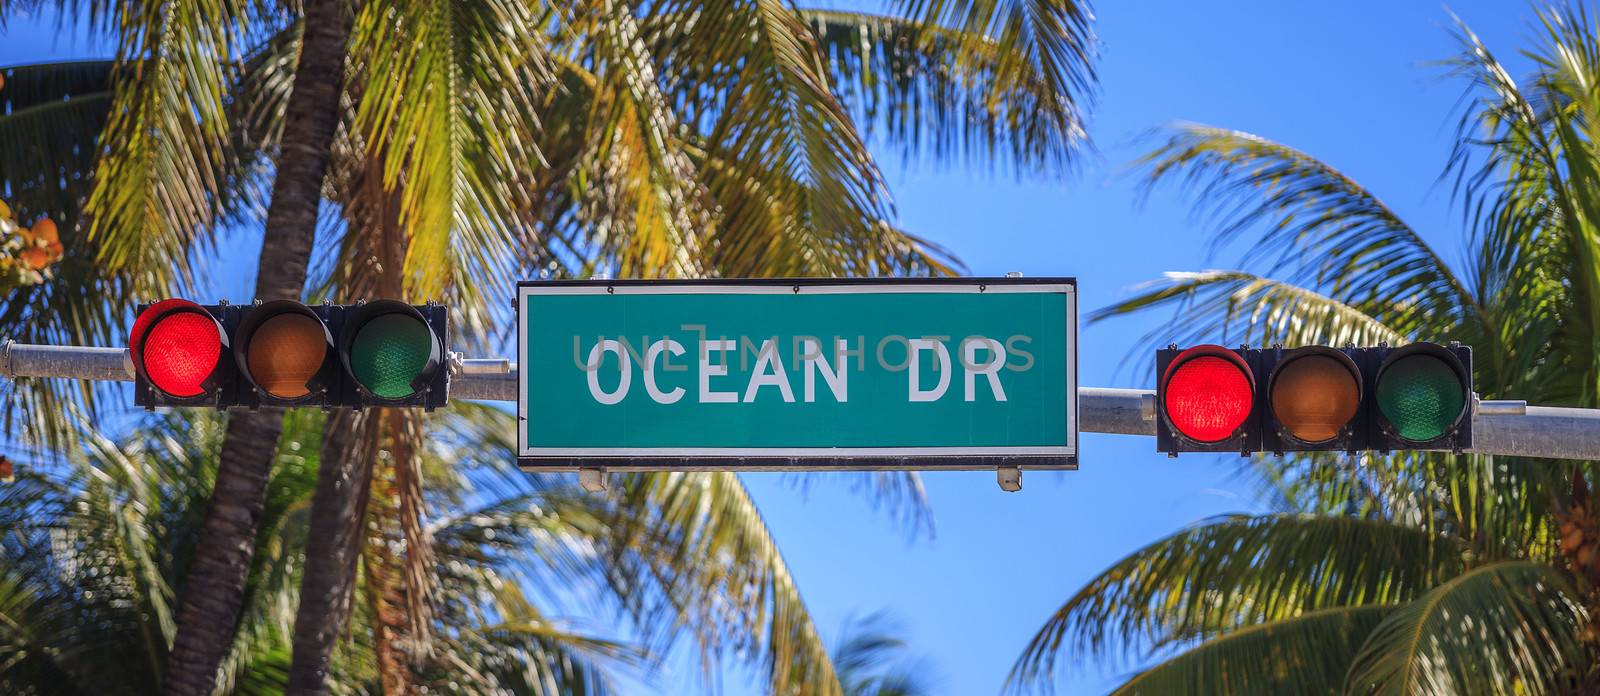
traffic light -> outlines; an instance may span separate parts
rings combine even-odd
[[[438,408],[447,402],[447,371],[444,364],[448,348],[447,311],[436,305],[415,306],[388,299],[347,305],[310,306],[286,300],[247,305],[201,305],[172,298],[141,308],[128,341],[135,370],[135,403],[140,406],[199,406],[257,408],[264,406],[351,407],[384,406]]]
[[[1234,350],[1215,345],[1201,345],[1182,350],[1171,348],[1157,351],[1157,450],[1169,452],[1251,452],[1260,449],[1261,437],[1256,391],[1256,352],[1243,348]]]
[[[371,405],[439,407],[445,405],[447,394],[447,372],[444,368],[446,311],[443,307],[432,305],[417,307],[393,300],[381,300],[349,308],[344,316],[337,353],[348,377],[345,400]]]
[[[180,406],[209,405],[221,408],[234,399],[236,381],[229,361],[229,339],[223,323],[224,306],[203,306],[182,299],[168,299],[142,308],[130,332],[129,343],[130,356],[136,371],[135,404],[143,406],[165,405]]]
[[[1357,348],[1336,349],[1323,346],[1309,346],[1295,349],[1274,348],[1261,351],[1262,367],[1268,381],[1264,400],[1262,451],[1276,452],[1297,451],[1358,451],[1366,448],[1368,441],[1367,417],[1363,399],[1365,380],[1360,362],[1365,360],[1364,352]]]
[[[292,300],[281,300],[241,309],[243,315],[237,319],[232,352],[238,371],[240,390],[238,405],[255,408],[263,405],[332,407],[338,404],[338,362],[334,359],[335,349],[327,320],[331,307],[313,308]]]
[[[1429,343],[1418,343],[1392,349],[1383,347],[1374,350],[1371,356],[1376,363],[1376,382],[1373,414],[1373,449],[1388,451],[1415,449],[1436,449],[1460,451],[1471,446],[1472,362],[1471,348],[1454,344],[1447,346]]]
[[[1386,346],[1333,348],[1325,346],[1232,350],[1209,344],[1181,350],[1175,346],[1157,351],[1157,448],[1165,452],[1250,452],[1443,450],[1458,451],[1471,447],[1472,364],[1469,346],[1418,343],[1396,348]]]

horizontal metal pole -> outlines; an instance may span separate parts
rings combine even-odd
[[[458,353],[450,353],[449,361],[452,375],[501,375],[508,374],[514,368],[514,364],[511,360],[504,358],[466,358]]]
[[[1473,453],[1560,459],[1600,460],[1600,410],[1554,407],[1526,406],[1523,415],[1486,415],[1480,412],[1473,419],[1473,448]]]
[[[1478,403],[1473,419],[1473,453],[1544,458],[1600,460],[1600,410],[1529,406],[1520,401],[1486,401]],[[1079,389],[1079,423],[1081,432],[1148,436],[1155,436],[1155,393],[1151,390],[1085,387]],[[514,366],[509,373],[502,375],[463,375],[451,381],[451,398],[509,401],[515,401],[518,382]]]
[[[1079,420],[1079,431],[1088,432],[1151,436],[1156,435],[1155,414],[1155,393],[1149,390],[1084,387],[1078,390]]]
[[[1524,400],[1482,400],[1476,402],[1475,411],[1476,415],[1485,416],[1525,415],[1528,405]]]
[[[5,340],[0,346],[0,375],[8,378],[25,377],[43,377],[113,381],[134,381],[134,368],[127,349],[21,344]]]
[[[1527,406],[1524,401],[1478,401],[1473,417],[1473,453],[1544,458],[1600,460],[1600,410],[1556,407]],[[127,349],[30,345],[7,342],[0,343],[0,377],[41,377],[117,381],[132,381],[133,369]],[[1151,436],[1155,434],[1155,396],[1152,390],[1084,387],[1079,389],[1079,423],[1081,432]],[[518,378],[516,363],[503,358],[465,359],[457,358],[450,383],[450,398],[513,402],[517,400]]]
[[[514,364],[509,372],[501,374],[464,374],[452,377],[449,386],[449,397],[453,399],[462,399],[517,402],[518,375]]]

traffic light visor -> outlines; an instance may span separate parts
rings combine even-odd
[[[155,389],[174,397],[187,398],[201,396],[205,391],[207,381],[215,371],[224,347],[222,333],[218,322],[200,306],[183,300],[167,300],[149,307],[136,319],[129,343],[135,365]]]
[[[1444,436],[1462,418],[1467,401],[1466,389],[1458,368],[1452,365],[1442,353],[1424,350],[1394,356],[1380,369],[1375,390],[1376,402],[1384,417],[1390,421],[1399,437],[1414,442],[1425,442]]]
[[[321,370],[331,347],[331,339],[325,325],[310,309],[299,303],[287,300],[267,303],[257,308],[239,329],[237,342],[245,346],[240,364],[249,380],[259,389],[278,399],[299,399],[312,394],[313,381]]]
[[[1220,442],[1234,435],[1250,416],[1254,395],[1253,378],[1246,364],[1235,354],[1219,346],[1198,346],[1181,353],[1169,366],[1163,384],[1163,408],[1169,422],[1178,432],[1192,440],[1204,443]]]
[[[1318,443],[1333,439],[1357,413],[1362,398],[1359,373],[1352,360],[1343,354],[1326,348],[1309,348],[1298,355],[1292,354],[1272,374],[1270,401],[1273,415],[1290,436],[1304,443]]]
[[[350,345],[348,359],[352,374],[366,390],[379,397],[397,399],[408,397],[416,392],[425,374],[435,366],[438,358],[437,342],[430,328],[420,317],[408,313],[392,312],[378,315],[358,326]]]

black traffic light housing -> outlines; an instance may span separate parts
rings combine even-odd
[[[1316,346],[1288,349],[1278,346],[1263,350],[1244,347],[1230,350],[1219,346],[1197,346],[1181,350],[1176,345],[1156,351],[1156,448],[1173,456],[1180,452],[1235,452],[1362,451],[1442,450],[1460,452],[1471,448],[1474,403],[1471,348],[1467,346],[1421,342],[1394,348],[1388,346],[1335,348]],[[1183,361],[1206,355],[1230,356],[1250,376],[1252,408],[1248,418],[1229,436],[1219,441],[1203,441],[1184,435],[1169,412],[1169,380]],[[1355,378],[1356,395],[1352,415],[1329,438],[1309,441],[1296,438],[1288,422],[1274,408],[1273,391],[1285,369],[1296,361],[1317,356],[1342,366]],[[1396,409],[1421,408],[1409,424],[1398,423],[1384,412],[1385,403]],[[1391,374],[1389,370],[1407,357],[1426,356],[1435,360],[1421,367],[1414,363]],[[1211,400],[1190,398],[1190,405],[1202,409],[1228,400],[1213,394]],[[1460,406],[1450,417],[1454,393],[1442,388],[1441,381],[1459,388]],[[1311,418],[1300,423],[1326,429],[1329,421]],[[1413,391],[1406,394],[1401,372],[1411,370],[1407,378]],[[1304,413],[1326,413],[1327,401]],[[1309,380],[1308,385],[1332,386],[1325,378]],[[1389,395],[1398,402],[1385,401],[1384,394],[1394,389],[1403,390]],[[1237,389],[1228,402],[1237,406]],[[1408,424],[1412,437],[1405,436]]]
[[[1196,346],[1186,349],[1178,349],[1175,345],[1156,351],[1156,420],[1157,450],[1173,456],[1180,452],[1234,452],[1244,455],[1260,450],[1262,437],[1261,424],[1260,383],[1259,352],[1246,346],[1231,350],[1220,346]],[[1251,385],[1252,392],[1250,412],[1240,426],[1222,440],[1210,442],[1202,441],[1187,436],[1173,424],[1167,410],[1168,382],[1182,362],[1205,356],[1222,357],[1242,368]]]
[[[1354,452],[1367,449],[1369,442],[1369,406],[1372,381],[1367,349],[1350,346],[1341,349],[1324,346],[1311,346],[1289,349],[1277,345],[1259,352],[1259,363],[1264,380],[1258,386],[1258,406],[1262,415],[1262,451],[1278,453],[1301,451],[1337,451]],[[1315,356],[1330,359],[1349,370],[1357,390],[1354,413],[1332,438],[1313,442],[1297,438],[1279,417],[1273,402],[1274,389],[1284,367],[1296,360],[1311,358]]]
[[[439,408],[448,403],[448,311],[440,305],[411,305],[390,299],[346,305],[309,306],[289,300],[243,305],[200,305],[177,298],[140,306],[129,340],[129,353],[135,368],[135,405],[146,408],[210,406],[221,409],[236,407],[254,410],[264,406],[288,407],[363,408],[368,406]],[[362,385],[351,365],[349,351],[363,324],[387,314],[399,314],[425,325],[428,336],[423,363],[410,382],[411,393],[389,398]],[[287,334],[298,334],[290,344],[303,351],[308,343],[324,343],[320,363],[301,355],[285,369],[281,361],[274,366],[297,375],[292,384],[306,391],[302,395],[275,394],[252,373],[251,348],[259,339],[269,342],[258,351],[283,343],[261,337],[261,330],[271,319],[295,314],[314,320],[314,325],[302,323]],[[185,333],[173,333],[153,349],[144,340],[165,319],[180,311],[204,316],[216,329],[217,360],[201,381],[197,377],[203,367],[195,365],[195,356],[206,352],[182,349],[198,345],[210,346],[211,335],[194,322],[185,320]],[[167,350],[167,372],[180,371],[184,378],[161,377],[183,385],[182,395],[163,390],[153,381],[145,359],[147,349]],[[316,334],[319,341],[307,341],[307,334]],[[188,389],[199,389],[194,395],[186,395]],[[302,384],[298,375],[309,373]]]

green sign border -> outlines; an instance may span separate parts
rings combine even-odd
[[[516,296],[518,361],[523,358],[523,339],[528,329],[524,298],[536,294],[682,294],[700,292],[723,294],[746,292],[750,294],[798,293],[823,289],[832,294],[902,292],[934,293],[1009,292],[1061,293],[1066,295],[1067,381],[1067,443],[1061,446],[977,447],[813,448],[697,448],[692,455],[673,448],[586,448],[530,449],[526,442],[528,371],[518,369],[517,442],[519,465],[526,471],[555,472],[592,468],[626,471],[829,471],[852,470],[983,470],[1006,466],[1027,469],[1077,469],[1079,435],[1078,376],[1078,307],[1075,277],[933,278],[586,280],[520,281]]]

